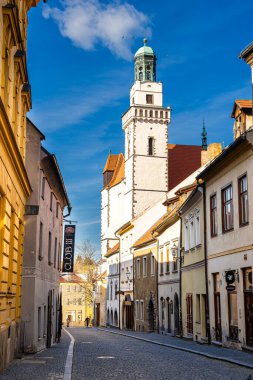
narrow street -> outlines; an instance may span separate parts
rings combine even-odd
[[[116,334],[91,328],[69,328],[68,332],[75,338],[71,378],[66,375],[66,362],[70,339],[64,331],[61,343],[54,346],[35,355],[28,355],[21,359],[15,360],[0,378],[2,380],[54,380],[58,379],[75,380],[85,379],[90,380],[117,379],[123,380],[128,379],[162,380],[173,379],[187,380],[191,379],[220,380],[253,380],[253,370],[217,360],[210,359],[194,354],[163,346]]]

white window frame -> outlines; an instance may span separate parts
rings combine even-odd
[[[136,278],[138,278],[139,280],[140,276],[140,258],[137,258],[136,263]]]
[[[147,256],[144,256],[142,261],[143,263],[142,271],[143,277],[147,277]],[[145,266],[144,264],[145,262]],[[145,271],[144,269],[145,267]]]

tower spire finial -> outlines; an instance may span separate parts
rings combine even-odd
[[[148,41],[146,37],[143,39],[144,45],[145,47],[147,43],[147,41]]]
[[[207,133],[205,127],[205,121],[203,118],[203,124],[201,136],[202,144],[202,148],[203,150],[207,150]]]

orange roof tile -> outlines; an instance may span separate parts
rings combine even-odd
[[[70,274],[67,274],[63,276],[65,277],[60,277],[60,283],[82,283],[84,280],[74,273]]]
[[[251,109],[252,107],[252,100],[246,99],[236,99],[233,106],[231,117],[233,118],[235,115],[236,107],[239,107],[241,109]]]
[[[113,154],[109,153],[105,166],[103,172],[104,174],[107,171],[114,171],[116,166],[117,161],[119,156],[118,154]]]
[[[138,240],[134,243],[133,248],[138,248],[136,247],[142,246],[155,240],[155,239],[153,236],[153,231],[167,218],[169,214],[166,212],[160,219],[147,230]]]
[[[107,258],[109,257],[115,253],[116,253],[120,250],[119,249],[120,246],[119,241],[116,245],[109,249],[105,255],[103,256]]]
[[[111,188],[112,187],[118,184],[123,180],[124,176],[124,162],[125,164],[124,156],[121,152],[118,156],[117,161],[114,172],[112,178],[107,187]]]

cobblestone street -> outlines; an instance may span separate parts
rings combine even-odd
[[[187,352],[139,340],[149,336],[135,333],[137,339],[110,333],[110,330],[105,331],[89,328],[69,328],[68,331],[75,339],[71,379],[66,374],[66,369],[65,365],[69,347],[70,339],[64,331],[61,343],[54,346],[35,355],[30,355],[16,361],[0,376],[1,380],[25,380],[29,379],[54,380],[58,379],[73,380],[85,379],[89,380],[118,379],[147,379],[156,380],[175,379],[186,380],[190,379],[223,380],[253,380],[253,370],[229,363],[211,359]],[[156,338],[157,344],[166,342],[166,337],[150,334],[150,340]],[[181,340],[171,338],[175,343],[180,342],[180,346],[192,349],[195,347]],[[236,351],[225,350],[230,358],[237,360]],[[250,354],[239,353],[239,358],[245,358],[245,364],[249,363]],[[209,347],[197,345],[200,352],[203,348],[207,354]],[[225,349],[217,349],[220,357]],[[210,347],[210,353],[215,356],[215,351]]]

